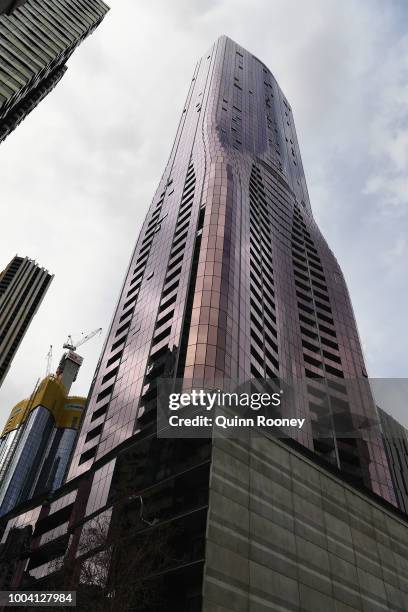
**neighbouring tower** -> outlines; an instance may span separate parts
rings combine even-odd
[[[402,511],[408,514],[408,430],[392,416],[382,409],[378,407],[378,412],[380,419],[383,438],[390,471],[398,505]]]
[[[86,402],[86,398],[67,395],[82,363],[82,357],[71,350],[63,355],[56,375],[49,375],[36,386],[31,396],[17,404],[12,410],[0,438],[0,516],[5,514],[18,504],[41,493],[48,493],[58,488],[62,484],[72,452]]]
[[[362,424],[378,419],[368,382],[354,314],[342,272],[313,218],[290,104],[270,71],[261,61],[224,36],[198,64],[193,77],[172,152],[137,241],[96,376],[70,472],[70,478],[88,469],[94,462],[137,433],[155,429],[157,381],[162,376],[188,379],[197,385],[226,379],[275,378],[297,382],[302,388],[296,408],[297,415],[307,419],[307,427],[298,436],[298,441],[387,499],[395,501],[380,432],[361,429]]]
[[[38,0],[0,0],[0,142],[6,138],[17,126],[57,84],[66,71],[66,62],[79,44],[98,26],[109,9],[101,0],[52,0],[45,2]]]
[[[15,256],[0,275],[0,387],[3,381],[19,346],[44,296],[48,289],[53,277],[47,270],[39,267],[37,263],[26,257]]]

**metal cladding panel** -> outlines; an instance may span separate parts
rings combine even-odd
[[[313,218],[290,104],[266,65],[224,35],[196,65],[170,157],[138,238],[94,380],[87,411],[70,470],[70,479],[85,471],[97,460],[144,428],[154,428],[156,384],[159,376],[184,378],[196,385],[220,383],[223,379],[273,378],[304,380],[304,395],[297,415],[307,417],[307,428],[296,436],[300,443],[342,466],[352,454],[359,478],[377,493],[394,502],[381,436],[363,437],[352,446],[343,441],[329,450],[318,448],[312,422],[317,418],[308,394],[316,376],[340,385],[342,379],[357,381],[355,394],[347,399],[350,420],[376,417],[375,407],[366,378],[365,367],[353,311],[342,271]]]

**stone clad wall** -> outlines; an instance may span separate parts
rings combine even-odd
[[[277,440],[252,436],[246,440],[219,439],[214,442],[207,533],[207,556],[204,580],[204,612],[264,612],[268,610],[324,612],[389,612],[408,611],[408,525],[396,515]]]

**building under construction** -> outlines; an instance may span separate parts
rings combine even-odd
[[[13,408],[5,426],[0,441],[0,515],[4,515],[18,504],[39,494],[55,490],[62,484],[78,431],[86,401],[84,397],[69,396],[70,389],[77,376],[82,363],[82,357],[72,350],[68,350],[63,356],[55,375],[50,373],[37,385],[29,398],[21,401]]]

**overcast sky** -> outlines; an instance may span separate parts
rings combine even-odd
[[[112,8],[101,25],[68,62],[69,69],[58,86],[0,147],[1,201],[0,270],[17,253],[35,259],[56,276],[19,350],[0,392],[0,426],[5,421],[12,406],[30,393],[37,379],[45,374],[48,345],[54,345],[54,369],[62,353],[62,345],[69,333],[75,337],[101,326],[106,334],[135,239],[168,157],[195,63],[220,34],[227,34],[269,66],[292,105],[312,206],[318,223],[342,266],[351,295],[371,377],[408,377],[407,351],[408,161],[408,5],[405,1],[345,0],[293,0],[111,0]],[[103,337],[95,338],[79,351],[86,359],[72,393],[86,395],[102,345]]]

